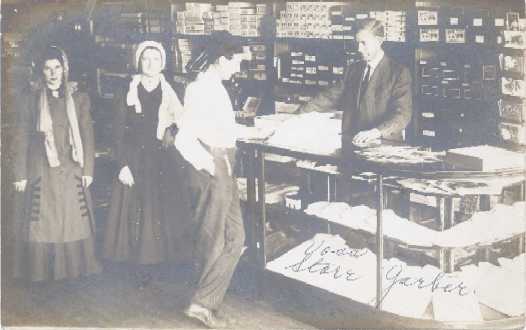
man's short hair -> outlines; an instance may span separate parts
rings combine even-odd
[[[383,23],[380,21],[375,19],[367,18],[369,19],[364,19],[357,22],[357,26],[356,27],[357,33],[363,30],[367,30],[369,31],[374,35],[378,37],[384,38],[385,36],[385,32]]]

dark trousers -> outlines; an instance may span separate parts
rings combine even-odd
[[[189,165],[190,177],[190,185],[192,192],[192,200],[195,212],[193,218],[195,227],[194,246],[194,258],[197,276],[197,282],[194,293],[191,299],[191,303],[195,303],[215,311],[221,303],[223,299],[243,250],[245,238],[245,232],[241,212],[236,179],[231,172],[234,166],[235,149],[221,150],[214,149],[210,151],[214,157],[215,173],[213,177],[203,171],[198,171]]]

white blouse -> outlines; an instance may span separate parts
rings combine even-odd
[[[235,116],[229,95],[222,83],[221,79],[215,71],[208,71],[199,74],[196,80],[188,85],[185,93],[184,104],[185,111],[179,121],[179,131],[175,140],[175,145],[184,158],[188,161],[198,170],[203,169],[202,165],[204,161],[211,161],[212,155],[203,147],[199,141],[212,148],[234,148],[236,143],[238,129],[235,120]]]

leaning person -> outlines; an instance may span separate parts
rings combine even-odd
[[[193,224],[195,228],[194,245],[194,258],[197,272],[196,279],[197,283],[189,305],[185,311],[186,315],[201,322],[212,329],[228,326],[226,319],[218,316],[217,312],[228,288],[234,271],[244,249],[245,233],[241,215],[237,184],[233,171],[235,155],[236,135],[236,127],[234,111],[227,91],[222,81],[230,80],[235,73],[240,71],[240,62],[248,56],[243,52],[243,48],[228,32],[220,31],[212,34],[211,39],[203,52],[194,62],[193,68],[198,67],[199,72],[195,80],[188,85],[185,95],[185,111],[180,122],[180,130],[175,139],[175,145],[182,155],[189,163],[189,177],[194,208]]]

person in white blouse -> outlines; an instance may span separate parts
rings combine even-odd
[[[224,318],[218,317],[217,311],[223,299],[237,264],[244,249],[245,234],[241,211],[236,178],[233,173],[237,132],[234,112],[228,93],[223,84],[223,80],[230,80],[235,73],[240,71],[241,61],[248,58],[242,47],[228,32],[221,31],[213,33],[205,49],[193,62],[193,68],[199,71],[195,80],[187,86],[184,101],[185,111],[179,123],[179,131],[175,138],[175,145],[185,160],[189,162],[189,176],[194,212],[193,221],[195,226],[194,249],[194,259],[196,267],[196,285],[189,305],[184,312],[188,317],[198,320],[210,328],[226,327],[228,323]]]

